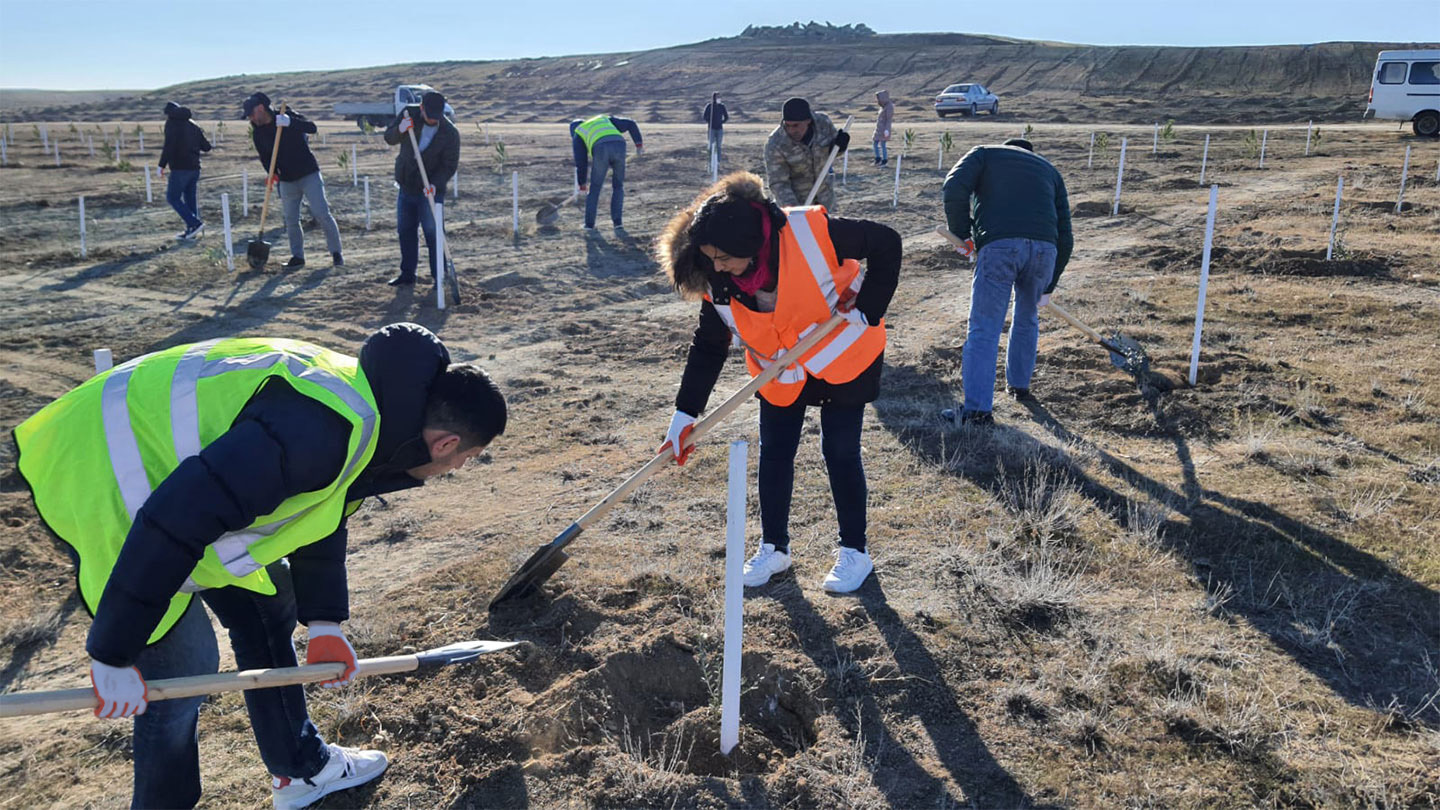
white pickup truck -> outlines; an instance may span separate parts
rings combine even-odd
[[[342,117],[352,119],[363,129],[367,122],[372,126],[382,128],[388,126],[401,111],[407,106],[421,103],[422,96],[434,90],[427,85],[421,84],[399,85],[395,90],[393,103],[346,102],[334,104],[334,112]],[[447,102],[444,108],[444,115],[454,121],[454,108]]]

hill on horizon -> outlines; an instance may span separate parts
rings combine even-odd
[[[948,83],[977,80],[1001,96],[1002,113],[1023,120],[1059,122],[1097,120],[1142,123],[1173,118],[1182,123],[1236,123],[1259,120],[1359,121],[1377,52],[1388,49],[1438,46],[1421,43],[1332,42],[1308,45],[1198,47],[1084,45],[954,33],[874,34],[861,27],[812,27],[749,28],[740,36],[645,51],[488,61],[446,61],[336,70],[230,76],[188,82],[135,95],[71,99],[61,90],[39,99],[29,91],[0,91],[0,116],[7,120],[124,120],[157,118],[167,98],[190,105],[199,119],[235,119],[242,99],[259,88],[318,119],[334,118],[330,105],[340,101],[388,100],[396,84],[424,82],[441,89],[453,102],[460,120],[515,122],[562,122],[584,113],[606,110],[653,122],[694,122],[711,92],[720,92],[735,122],[771,122],[785,97],[806,96],[817,109],[844,114],[874,109],[873,92],[888,88],[902,116],[932,116],[932,96]]]

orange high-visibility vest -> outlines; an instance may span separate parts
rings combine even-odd
[[[732,299],[728,305],[713,305],[744,348],[747,366],[752,376],[760,374],[783,351],[797,343],[835,312],[838,301],[859,291],[865,272],[855,260],[838,261],[828,231],[825,209],[820,206],[785,208],[788,220],[781,230],[776,307],[774,312],[757,312]],[[784,407],[797,401],[809,374],[836,385],[854,380],[879,357],[885,348],[886,335],[883,318],[879,324],[864,327],[848,323],[838,328],[758,391],[771,404]]]

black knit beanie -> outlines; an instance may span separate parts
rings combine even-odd
[[[1002,145],[1019,147],[1031,152],[1035,151],[1033,145],[1029,140],[1022,138],[1011,138],[1004,141]]]
[[[763,247],[762,211],[749,201],[741,199],[733,199],[722,202],[707,204],[698,212],[690,230],[692,242],[696,245],[711,245],[736,258],[750,258],[756,256]]]
[[[805,98],[793,97],[785,100],[782,110],[782,120],[796,122],[809,120],[813,117],[809,103]]]

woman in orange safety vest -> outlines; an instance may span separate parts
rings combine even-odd
[[[670,221],[658,244],[658,258],[676,288],[685,298],[701,300],[700,322],[694,334],[666,441],[674,448],[705,407],[733,342],[742,347],[750,373],[756,376],[780,354],[838,311],[847,321],[760,390],[760,453],[758,483],[763,535],[760,549],[745,563],[744,584],[755,588],[790,567],[788,524],[794,477],[794,461],[808,405],[820,408],[821,443],[836,508],[839,534],[835,563],[821,586],[828,591],[845,594],[858,588],[874,568],[866,548],[866,484],[859,445],[865,405],[878,397],[885,341],[883,318],[897,284],[902,252],[900,234],[876,222],[828,217],[823,207],[781,209],[763,193],[760,177],[743,171],[724,178]],[[688,448],[676,461],[684,463]]]

